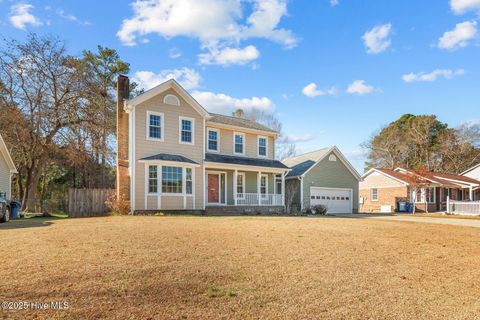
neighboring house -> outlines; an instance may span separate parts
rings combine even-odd
[[[132,212],[182,210],[204,210],[210,213],[217,212],[284,212],[284,178],[289,168],[275,159],[275,143],[278,133],[258,123],[246,119],[209,113],[188,93],[174,80],[167,81],[132,99],[128,99],[129,78],[121,76],[118,80],[118,106],[117,132],[118,138],[117,195],[129,201]]]
[[[325,205],[329,213],[349,213],[358,212],[358,200],[359,182],[362,178],[336,146],[328,148],[325,148],[287,159],[282,162],[292,169],[287,175],[286,180],[287,199],[293,198],[293,206],[303,211],[315,205],[320,204]],[[292,192],[292,197],[288,196]]]
[[[427,212],[444,211],[446,208],[446,202],[448,197],[453,200],[466,200],[473,199],[473,191],[480,186],[480,181],[465,176],[435,172],[425,173],[420,176],[408,170],[400,168],[393,170],[377,168],[372,168],[362,176],[363,180],[360,184],[360,212],[391,212],[398,211],[397,202],[411,202],[415,203],[416,211],[421,212]],[[412,181],[419,181],[420,188],[412,185]]]
[[[480,163],[476,165],[462,173],[463,177],[464,176],[478,180],[480,180]],[[474,200],[479,201],[480,199],[480,188],[476,188],[476,190],[474,190]]]
[[[3,139],[0,134],[0,193],[5,193],[7,199],[11,199],[11,195],[12,175],[18,172],[17,171],[9,152]]]

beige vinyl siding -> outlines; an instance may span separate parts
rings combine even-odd
[[[177,154],[182,155],[200,164],[202,163],[204,157],[203,148],[204,134],[205,130],[203,125],[204,121],[201,115],[192,107],[177,93],[172,88],[155,97],[136,106],[135,111],[135,156],[136,160],[135,167],[135,210],[145,210],[145,171],[146,165],[137,161],[139,159],[161,153]],[[157,141],[147,140],[147,111],[159,112],[164,114],[163,142]],[[186,117],[194,119],[194,145],[179,144],[179,117]],[[198,210],[203,208],[203,172],[202,167],[195,167],[194,172],[195,206]],[[162,209],[167,210],[183,209],[183,197],[162,195],[161,204]],[[166,94],[173,94],[179,98],[180,102],[180,106],[164,104],[163,99]],[[148,207],[153,210],[157,208],[156,201],[156,197],[150,196],[148,200]]]
[[[0,192],[5,192],[8,200],[9,199],[11,198],[10,191],[11,186],[10,183],[11,183],[10,176],[11,176],[9,168],[2,154],[0,152]]]
[[[374,172],[369,175],[361,182],[360,183],[359,188],[362,189],[376,188],[395,187],[400,187],[404,186],[404,184],[394,179],[384,175],[377,172]]]
[[[357,179],[341,161],[337,155],[337,161],[329,161],[330,153],[319,163],[308,172],[303,179],[303,194],[304,208],[308,208],[310,201],[310,188],[313,187],[338,188],[353,189],[353,211],[358,210],[359,194],[359,183]]]
[[[260,135],[244,132],[240,129],[231,130],[223,128],[216,127],[214,123],[207,123],[207,131],[209,127],[215,129],[219,130],[220,140],[218,153],[228,155],[234,155],[234,143],[233,136],[234,132],[237,133],[243,133],[245,136],[244,146],[245,152],[244,156],[254,158],[258,157],[258,136],[262,136],[267,137],[268,142],[267,155],[267,159],[274,159],[275,156],[274,151],[275,140],[272,136],[264,135]],[[205,142],[207,146],[208,140],[208,135],[205,135]]]

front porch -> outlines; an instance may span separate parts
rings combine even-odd
[[[256,171],[243,169],[205,168],[205,203],[207,208],[223,206],[246,207],[245,211],[250,211],[254,207],[278,207],[283,208],[285,200],[284,194],[285,186],[285,173],[274,170],[267,170],[266,168],[261,171]]]

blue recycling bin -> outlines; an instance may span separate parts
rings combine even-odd
[[[407,203],[407,211],[405,212],[412,213],[413,213],[413,203]]]
[[[11,201],[13,202],[10,202],[10,218],[13,220],[17,219],[19,211],[19,210],[21,207],[21,203],[15,201]]]
[[[403,201],[398,201],[397,204],[397,211],[400,212],[407,212],[408,210],[407,203]]]

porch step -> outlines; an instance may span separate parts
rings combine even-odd
[[[283,214],[284,212],[284,206],[207,206],[205,209],[205,213],[208,215],[254,215]]]

